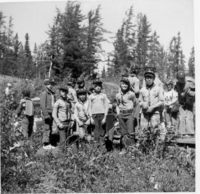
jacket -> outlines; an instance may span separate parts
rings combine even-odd
[[[52,113],[53,109],[53,105],[56,99],[55,98],[55,93],[53,92],[51,93],[50,91],[46,90],[42,92],[40,98],[40,104],[42,111],[43,117],[46,118],[44,119],[49,118],[49,113]]]

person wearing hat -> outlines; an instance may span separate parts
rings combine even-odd
[[[43,144],[43,148],[46,149],[50,149],[52,148],[50,142],[51,135],[52,131],[53,119],[52,114],[53,108],[55,101],[55,94],[52,89],[54,83],[51,79],[47,78],[49,79],[45,79],[44,82],[45,90],[41,93],[40,98],[40,105],[42,112],[42,117],[44,121],[44,130],[42,142]]]
[[[177,117],[178,111],[176,112],[172,111],[173,106],[178,100],[178,94],[173,88],[173,80],[171,79],[167,79],[166,81],[166,85],[167,89],[168,90],[164,91],[164,97],[165,119],[166,126],[168,131],[175,133],[176,131],[177,121]]]
[[[88,109],[88,103],[87,94],[87,90],[83,89],[79,89],[78,91],[77,89],[77,96],[78,100],[76,104],[75,105],[74,117],[77,124],[77,126],[76,130],[78,133],[81,139],[83,139],[84,138],[87,131],[87,128],[90,123],[90,121]]]
[[[122,135],[122,140],[125,147],[125,148],[135,143],[135,139],[134,122],[134,111],[136,103],[136,98],[134,92],[133,93],[130,89],[130,82],[128,78],[124,77],[125,78],[121,78],[120,83],[120,92],[116,95],[117,105],[117,114],[121,131]]]
[[[183,70],[179,70],[177,74],[177,80],[178,80],[175,85],[175,89],[178,93],[179,109],[179,121],[177,129],[177,133],[183,137],[194,136],[195,132],[194,129],[194,112],[193,112],[195,100],[195,84],[193,79],[189,77],[186,78],[185,73]]]
[[[145,82],[146,82],[145,87],[143,87],[140,91],[139,103],[141,108],[141,119],[140,124],[142,132],[149,127],[150,127],[152,133],[154,133],[156,128],[160,127],[161,121],[160,109],[164,104],[164,97],[162,88],[157,85],[154,83],[155,77],[155,73],[153,70],[149,69],[147,69],[144,74]]]
[[[12,87],[11,83],[7,83],[7,86],[5,90],[5,95],[8,96],[11,94],[11,85]]]
[[[81,89],[85,89],[85,80],[83,78],[79,77],[77,80],[77,86],[78,86],[77,90]]]
[[[68,101],[67,96],[68,92],[68,88],[65,86],[60,86],[59,89],[60,98],[55,102],[53,109],[53,118],[59,130],[60,141],[59,143],[59,147],[62,151],[64,149],[65,145],[66,137],[68,133],[69,135],[69,130],[71,115],[71,110],[70,112],[71,107],[71,103]]]
[[[108,100],[107,95],[101,92],[102,88],[102,81],[98,79],[98,80],[93,81],[94,88],[95,92],[91,94],[88,98],[89,108],[88,108],[91,124],[93,124],[95,125],[94,132],[94,137],[97,142],[102,143],[106,131],[106,127],[105,122],[106,124],[106,119],[108,111]]]

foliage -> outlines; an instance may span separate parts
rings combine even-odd
[[[191,51],[189,60],[188,64],[189,68],[189,75],[194,78],[195,76],[195,53],[194,46]]]

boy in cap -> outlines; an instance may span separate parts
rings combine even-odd
[[[78,91],[77,89],[77,96],[78,100],[76,104],[75,105],[74,117],[77,124],[77,129],[76,129],[81,139],[84,138],[87,128],[87,127],[90,123],[90,121],[88,109],[88,103],[87,94],[87,90],[83,89],[79,89]]]
[[[95,92],[90,95],[88,99],[89,105],[89,110],[88,108],[90,119],[91,119],[91,123],[95,125],[94,133],[94,137],[97,142],[101,142],[102,141],[105,134],[105,124],[108,111],[108,100],[107,95],[101,92],[102,88],[102,81],[100,80],[95,80],[93,83],[95,91]]]
[[[117,105],[117,113],[120,127],[123,138],[123,142],[125,146],[126,147],[130,145],[135,143],[135,139],[134,122],[134,111],[136,103],[136,98],[134,92],[133,93],[130,89],[130,83],[128,78],[125,77],[121,79],[120,84],[120,92],[116,95]]]
[[[161,87],[157,86],[154,82],[155,78],[155,74],[153,70],[149,69],[148,68],[145,72],[144,76],[146,84],[145,83],[146,86],[141,89],[140,92],[139,103],[142,111],[140,124],[142,131],[147,128],[150,127],[152,133],[153,132],[154,133],[156,128],[159,128],[160,126],[161,121],[160,118],[160,107],[164,105],[164,100],[163,91]]]
[[[173,112],[172,110],[174,102],[175,104],[178,100],[178,94],[173,88],[173,80],[171,79],[169,79],[166,81],[167,91],[164,92],[164,99],[165,115],[165,120],[168,131],[171,130],[171,132],[175,133],[175,131],[177,124],[177,113],[179,112]]]
[[[194,136],[194,116],[193,111],[195,99],[195,86],[193,81],[191,81],[188,77],[186,80],[185,74],[183,70],[179,70],[177,76],[178,81],[177,81],[175,85],[175,89],[178,93],[178,100],[180,105],[179,108],[179,115],[178,134],[179,134],[184,137],[190,136]]]
[[[57,100],[54,105],[53,110],[53,115],[52,115],[55,122],[57,126],[58,126],[60,139],[59,146],[60,149],[63,150],[65,146],[65,143],[67,134],[69,134],[69,129],[66,131],[70,124],[71,114],[71,110],[70,112],[71,107],[71,103],[68,101],[67,96],[68,92],[68,88],[64,86],[60,86],[59,89],[60,99]]]
[[[44,130],[45,130],[43,134],[43,140],[42,138],[43,148],[45,149],[49,149],[53,148],[50,144],[50,139],[52,131],[53,119],[52,114],[53,108],[55,101],[55,94],[52,90],[53,81],[50,79],[46,79],[44,80],[45,90],[41,93],[40,100],[40,104],[42,111],[42,115],[44,122]]]

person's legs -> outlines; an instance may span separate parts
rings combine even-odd
[[[155,114],[157,113],[153,114],[150,119],[150,124],[152,132],[155,133],[156,129],[158,129],[160,126],[160,122],[161,124],[160,119],[160,113]]]
[[[133,114],[129,114],[131,115],[127,116],[126,125],[128,132],[129,137],[131,141],[131,145],[135,143],[135,135],[134,120],[134,115]]]
[[[186,123],[185,118],[185,111],[186,113],[185,108],[184,106],[180,106],[179,109],[179,123],[178,134],[182,135],[186,134],[186,130],[185,127],[186,129],[185,121]]]
[[[178,113],[176,112],[172,112],[171,115],[172,123],[172,127],[174,134],[176,132],[178,121],[177,122]]]
[[[44,121],[44,130],[42,142],[45,146],[46,145],[50,144],[50,138],[52,127],[53,121],[52,114],[49,114],[50,118],[45,120]]]
[[[165,121],[167,129],[168,131],[171,127],[171,112],[168,108],[165,112]]]
[[[66,130],[64,127],[63,129],[59,129],[59,135],[60,139],[59,142],[59,147],[62,151],[65,147],[66,145],[66,131],[64,130]]]
[[[195,131],[194,133],[194,118],[193,111],[193,107],[192,107],[188,105],[188,108],[187,106],[185,111],[186,119],[186,134],[189,135],[194,135]]]
[[[104,115],[102,114],[96,114],[92,115],[94,122],[95,126],[94,131],[94,137],[96,141],[100,142],[102,139],[102,138],[105,134],[105,123],[103,126],[101,122],[102,122]]]

